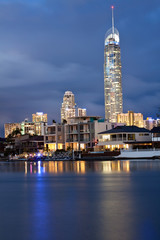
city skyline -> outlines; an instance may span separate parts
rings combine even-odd
[[[1,64],[0,77],[0,114],[1,118],[0,123],[0,136],[3,136],[3,124],[6,122],[18,122],[30,115],[34,112],[41,111],[48,113],[49,122],[53,119],[60,121],[60,114],[61,100],[63,95],[66,90],[71,90],[76,96],[77,102],[82,106],[86,106],[89,115],[99,115],[104,116],[103,65],[104,58],[103,53],[104,34],[110,26],[110,6],[115,4],[116,12],[116,24],[121,36],[122,77],[123,97],[124,107],[123,112],[130,110],[143,113],[145,117],[150,116],[155,117],[159,105],[158,100],[160,96],[159,90],[160,86],[159,80],[160,72],[158,65],[160,48],[159,41],[160,36],[157,31],[160,19],[159,14],[160,5],[157,1],[141,3],[134,1],[119,3],[115,1],[91,1],[79,1],[75,2],[71,0],[66,3],[63,1],[25,1],[9,1],[0,1],[1,13],[0,17],[1,29],[0,60]]]

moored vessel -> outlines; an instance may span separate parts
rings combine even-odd
[[[128,150],[121,150],[119,155],[114,157],[117,159],[147,159],[160,158],[160,149],[137,149],[133,150],[135,149],[132,149]]]

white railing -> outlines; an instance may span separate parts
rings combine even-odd
[[[146,149],[140,149],[136,148],[138,149],[124,149],[120,151],[123,152],[123,151],[126,152],[134,152],[139,151],[137,152],[142,151],[146,151],[144,152],[151,151],[160,151],[160,149],[156,148]]]
[[[152,137],[152,141],[155,142],[160,142],[160,137]]]

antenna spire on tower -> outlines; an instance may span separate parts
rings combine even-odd
[[[114,34],[114,6],[112,4],[111,9],[112,7],[112,34]]]

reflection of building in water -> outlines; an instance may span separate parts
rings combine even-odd
[[[38,173],[38,167],[40,168],[40,172],[43,174],[44,173],[56,173],[54,174],[63,173],[77,173],[81,174],[90,172],[105,173],[117,173],[124,172],[128,173],[134,171],[156,171],[160,171],[160,161],[148,161],[150,160],[144,161],[127,161],[129,160],[124,161],[120,160],[122,161],[92,161],[88,162],[82,161],[50,161],[40,162],[39,166],[38,166],[38,162],[26,162],[28,161],[23,162],[23,161],[6,164],[4,162],[0,162],[0,172],[22,172],[26,174],[31,174]]]
[[[76,172],[79,173],[85,173],[85,162],[83,161],[77,161],[76,164]]]
[[[47,163],[44,163],[43,166],[45,167],[45,171],[51,173],[57,173],[55,174],[59,173],[70,172],[81,173],[85,173],[86,169],[85,166],[85,162],[83,161],[70,162],[58,161],[51,161]]]
[[[39,162],[25,162],[25,164],[24,168],[25,174],[30,173],[30,174],[35,173],[33,174],[39,173],[37,174],[45,173],[45,172],[57,174],[62,173],[71,173],[71,172],[79,174],[83,174],[88,172],[89,171],[106,173],[119,172],[130,172],[130,162],[128,161],[117,161],[97,162],[90,162],[90,163],[83,161],[66,162],[62,161],[55,161],[43,162],[37,161]]]
[[[98,172],[108,173],[117,172],[130,172],[130,162],[128,161],[109,161],[105,162],[95,162],[94,165],[94,170]]]

